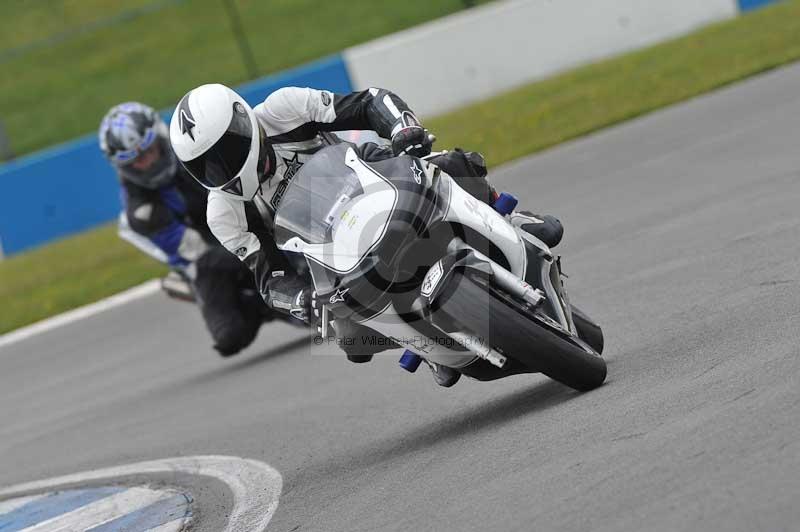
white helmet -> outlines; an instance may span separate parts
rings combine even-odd
[[[234,199],[251,200],[263,183],[273,175],[275,170],[275,154],[252,109],[243,98],[230,88],[220,84],[207,84],[190,91],[180,101],[172,117],[170,127],[170,141],[179,160],[198,182],[209,190],[218,191]]]

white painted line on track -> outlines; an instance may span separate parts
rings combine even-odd
[[[154,490],[142,487],[133,487],[110,496],[103,498],[64,514],[59,515],[30,527],[25,528],[20,532],[55,532],[75,530],[83,530],[87,525],[98,526],[148,506],[151,504],[170,497],[178,492],[159,490]]]
[[[0,515],[11,512],[18,508],[45,496],[43,495],[33,495],[35,496],[22,497],[11,500],[5,501],[0,501]]]
[[[182,520],[176,520],[154,528],[149,529],[148,532],[179,532],[186,529],[185,528]]]
[[[48,491],[89,482],[112,481],[116,478],[135,475],[182,473],[193,475],[211,477],[223,482],[232,492],[234,504],[224,532],[230,532],[246,530],[256,532],[265,530],[277,507],[282,487],[282,478],[279,472],[267,464],[259,461],[230,456],[211,456],[182,457],[142,462],[74,474],[21,484],[0,489],[0,499],[11,498],[18,494],[40,491]]]
[[[160,291],[160,280],[155,279],[91,304],[83,306],[21,328],[0,336],[0,348],[26,339],[36,335],[100,313]]]

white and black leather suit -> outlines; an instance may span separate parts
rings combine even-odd
[[[309,280],[298,279],[282,254],[277,248],[272,237],[271,219],[289,181],[313,154],[330,143],[330,131],[373,130],[382,138],[389,139],[406,124],[411,111],[402,99],[388,90],[375,88],[343,95],[309,88],[286,87],[273,93],[262,103],[254,107],[255,114],[274,150],[276,171],[251,201],[240,201],[214,191],[208,193],[208,224],[220,243],[246,263],[253,272],[261,294],[273,308],[290,312],[292,296]],[[454,151],[434,162],[461,183],[464,188],[483,201],[490,202],[493,191],[484,178],[486,171],[481,155]],[[392,149],[367,142],[357,148],[360,157],[368,162],[394,157]]]

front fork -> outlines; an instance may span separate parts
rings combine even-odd
[[[498,287],[504,290],[514,297],[524,301],[533,308],[537,307],[547,298],[541,289],[534,288],[528,283],[516,275],[501,266],[479,251],[465,243],[462,239],[457,237],[451,243],[448,247],[448,252],[456,252],[460,250],[466,250],[472,253],[476,259],[486,263],[491,268],[492,276]]]

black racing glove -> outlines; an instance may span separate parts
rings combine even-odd
[[[391,143],[392,150],[395,156],[406,154],[418,157],[423,157],[431,153],[432,145],[435,139],[422,125],[419,121],[412,113],[405,111],[398,120],[393,129],[394,133],[392,134]]]
[[[274,276],[269,283],[269,305],[276,310],[280,310],[309,325],[315,326],[319,323],[321,306],[314,289],[302,278],[282,276],[283,272],[273,272]]]

